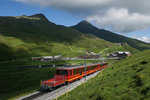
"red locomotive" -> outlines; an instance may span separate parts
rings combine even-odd
[[[53,79],[51,79],[44,81],[41,82],[41,90],[49,89],[52,90],[56,87],[64,84],[67,84],[76,80],[81,79],[85,76],[85,66],[83,65],[84,66],[69,67],[58,67],[56,70],[56,71],[55,75]],[[104,63],[100,63],[94,64],[86,65],[86,75],[92,74],[93,73],[106,67],[107,67],[107,63],[105,61]]]

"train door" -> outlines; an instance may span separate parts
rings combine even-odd
[[[80,75],[82,75],[82,68],[80,68]]]

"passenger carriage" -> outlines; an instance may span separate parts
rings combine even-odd
[[[53,79],[51,79],[44,81],[41,82],[41,88],[42,90],[49,89],[51,90],[58,86],[65,84],[67,84],[76,80],[81,79],[85,76],[85,67],[83,64],[82,66],[70,67],[58,67],[56,70],[56,71],[55,75]],[[101,63],[93,64],[86,65],[86,75],[92,74],[93,73],[106,67],[107,67],[107,63],[105,62]]]

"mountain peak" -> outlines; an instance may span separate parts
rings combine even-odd
[[[48,19],[44,16],[46,15],[39,13],[41,14],[36,14],[28,17],[37,17],[43,20],[48,21]]]
[[[86,30],[86,28],[90,28],[95,29],[96,27],[92,25],[92,24],[85,20],[84,20],[80,22],[76,25],[72,27],[82,27],[83,29],[83,26]]]
[[[80,22],[76,25],[71,27],[77,29],[78,30],[82,30],[83,33],[87,33],[85,32],[89,33],[90,31],[91,33],[95,30],[97,30],[97,28],[87,21],[85,20],[84,20]],[[87,30],[91,30],[89,31],[87,32]]]
[[[80,22],[79,21],[78,25],[91,25],[88,21],[84,20]]]

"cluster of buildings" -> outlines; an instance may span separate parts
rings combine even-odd
[[[61,55],[57,55],[55,56],[45,56],[37,57],[33,57],[29,58],[32,60],[41,61],[46,61],[59,60],[61,59]]]
[[[130,52],[119,51],[109,54],[108,58],[113,58],[120,59],[124,59],[129,56],[131,56],[131,53]]]
[[[79,59],[86,59],[84,58],[89,59],[98,59],[102,56],[99,54],[97,55],[85,55],[87,56],[83,55],[76,57]]]
[[[60,60],[68,60],[81,59],[85,59],[85,55],[83,55],[76,57],[63,57],[60,55],[56,55],[58,56],[45,56],[37,57],[33,57],[29,58],[32,60],[39,61],[45,61],[43,62],[47,61]],[[99,59],[101,56],[102,55],[86,55],[86,59]]]
[[[115,43],[119,46],[127,45],[127,43]]]
[[[92,53],[90,52],[89,54],[85,55],[81,55],[77,57],[62,57],[62,55],[50,56],[45,56],[37,57],[33,57],[29,58],[32,60],[41,61],[47,62],[45,61],[61,60],[67,60],[82,59],[86,59],[84,58],[89,59],[102,59],[101,56],[103,55]],[[108,54],[107,58],[120,59],[124,59],[129,56],[131,56],[131,53],[129,52],[122,51],[118,51],[110,54]]]

